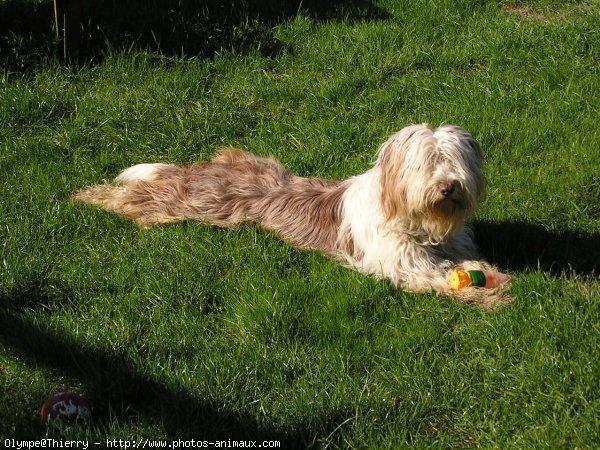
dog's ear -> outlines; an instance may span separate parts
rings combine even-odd
[[[475,192],[477,193],[475,201],[479,202],[483,200],[485,195],[485,179],[482,170],[483,158],[481,148],[478,142],[468,133],[467,143],[466,145],[471,148],[472,159],[469,163],[472,170],[474,181],[475,179]]]
[[[410,160],[415,160],[414,154],[421,153],[421,147],[431,145],[432,135],[432,128],[427,124],[407,126],[391,136],[379,149],[375,166],[379,168],[381,192],[381,205],[387,220],[391,220],[395,217],[407,216],[408,212],[407,192],[410,181],[406,175],[416,168],[407,169]],[[414,156],[409,158],[409,152]]]
[[[472,184],[468,190],[473,194],[472,203],[473,208],[478,203],[483,200],[485,193],[485,179],[482,171],[483,157],[480,145],[472,136],[470,133],[463,129],[456,127],[451,128],[447,125],[446,129],[450,129],[459,135],[459,140],[460,144],[459,149],[462,149],[462,155],[465,165],[469,170],[468,179],[472,180]]]
[[[375,165],[379,169],[380,185],[381,190],[380,197],[381,206],[387,220],[391,220],[395,217],[405,215],[406,211],[406,189],[402,179],[403,168],[405,159],[404,139],[399,139],[400,136],[394,135],[380,147]]]

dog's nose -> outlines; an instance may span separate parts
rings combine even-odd
[[[455,188],[455,187],[454,183],[450,182],[441,182],[439,186],[439,191],[441,195],[445,197],[449,197],[454,192]]]

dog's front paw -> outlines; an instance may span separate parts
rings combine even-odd
[[[496,309],[512,303],[517,299],[510,294],[511,283],[507,282],[496,288],[491,289],[476,287],[470,287],[459,290],[453,290],[451,295],[455,298],[464,303],[473,305],[488,310]]]

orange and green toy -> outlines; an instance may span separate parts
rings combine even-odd
[[[491,288],[497,287],[510,280],[510,276],[503,273],[490,271],[472,270],[465,271],[457,270],[451,270],[449,277],[449,281],[450,285],[453,289],[457,290],[472,286],[474,287]]]

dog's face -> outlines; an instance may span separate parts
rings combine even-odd
[[[414,125],[405,128],[390,137],[380,148],[375,166],[380,169],[381,197],[381,207],[388,221],[398,220],[415,232],[424,233],[431,243],[443,242],[462,228],[465,217],[473,213],[483,194],[484,180],[481,170],[481,152],[478,144],[466,130],[453,126],[444,126],[433,130],[427,125]]]

